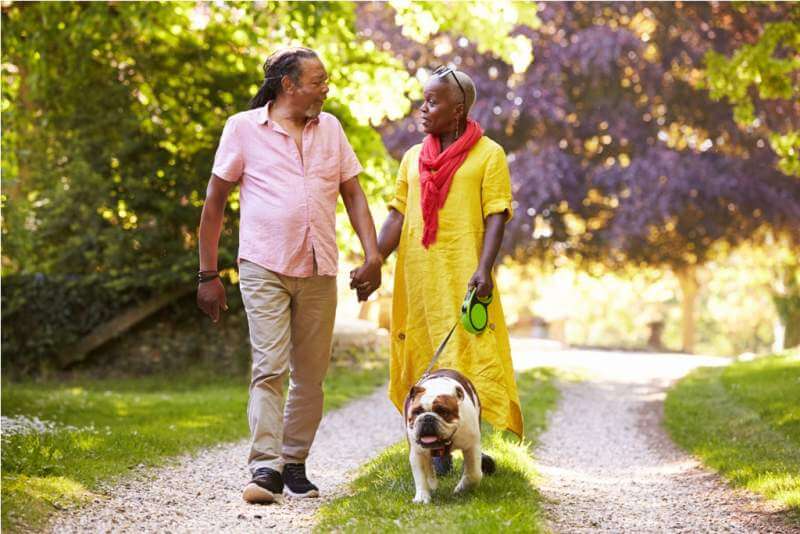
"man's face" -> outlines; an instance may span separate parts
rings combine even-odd
[[[306,117],[311,118],[317,117],[321,111],[328,92],[328,78],[327,73],[321,61],[315,58],[303,58],[300,62],[301,72],[297,83],[293,82],[287,94],[293,104],[298,108],[303,109]]]
[[[420,110],[420,121],[425,133],[433,135],[441,135],[455,130],[457,117],[463,112],[462,98],[455,98],[453,88],[438,77],[434,77],[427,82],[424,88],[424,100]]]

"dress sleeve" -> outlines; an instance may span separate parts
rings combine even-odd
[[[388,208],[393,208],[405,216],[408,190],[408,170],[409,160],[413,159],[409,155],[412,150],[408,150],[404,155],[399,168],[397,177],[394,197],[388,204]]]
[[[492,214],[506,212],[506,221],[510,220],[513,215],[510,173],[503,149],[498,146],[491,154],[487,163],[481,186],[481,199],[482,211],[484,219]]]

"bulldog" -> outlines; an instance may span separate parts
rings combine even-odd
[[[404,416],[410,449],[410,462],[415,482],[416,492],[412,502],[429,504],[431,497],[431,491],[437,488],[437,480],[432,460],[433,456],[445,455],[452,449],[462,449],[464,459],[462,476],[454,491],[459,493],[477,485],[482,479],[480,427],[480,402],[473,384],[459,372],[449,369],[440,369],[426,376],[411,389],[404,405]]]

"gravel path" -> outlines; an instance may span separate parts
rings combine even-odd
[[[727,365],[727,359],[684,355],[552,350],[529,340],[512,339],[515,368],[520,370],[541,365],[583,374],[584,381],[559,383],[563,395],[534,454],[543,477],[540,486],[551,527],[555,532],[664,533],[727,532],[787,534],[798,531],[786,525],[769,505],[755,495],[732,489],[672,443],[661,426],[665,390],[674,381],[697,366]],[[245,462],[247,442],[223,445],[180,459],[176,465],[156,470],[142,469],[87,507],[60,515],[51,527],[54,532],[246,532],[273,530],[277,532],[307,532],[314,526],[314,513],[321,505],[344,493],[356,467],[403,438],[400,418],[382,389],[324,417],[309,459],[309,474],[321,489],[322,498],[301,500],[285,499],[283,503],[264,506],[248,505],[241,500],[241,491],[248,478]]]
[[[319,486],[322,497],[317,499],[284,499],[281,504],[261,505],[248,505],[241,499],[241,492],[249,477],[245,462],[248,446],[247,442],[221,445],[181,459],[177,465],[156,470],[141,470],[118,486],[107,488],[108,498],[97,499],[92,505],[62,515],[51,525],[52,532],[253,532],[267,530],[296,533],[309,531],[314,523],[314,514],[321,505],[342,494],[357,467],[403,437],[401,418],[389,401],[384,387],[373,394],[326,415],[323,419],[308,461],[308,476]]]
[[[619,353],[596,351],[568,351],[550,352],[534,351],[529,342],[515,340],[515,366],[519,368],[544,365],[582,373],[586,379],[580,382],[564,382],[560,384],[562,396],[535,453],[536,460],[544,479],[540,485],[551,527],[556,532],[662,533],[729,532],[787,533],[799,531],[785,524],[761,498],[744,491],[732,489],[716,475],[709,472],[671,442],[661,425],[665,392],[672,382],[696,366],[726,365],[727,359],[670,354]]]

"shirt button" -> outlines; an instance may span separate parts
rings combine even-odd
[[[495,330],[495,323],[489,323],[489,325],[488,325],[491,330]]]
[[[401,333],[398,334],[399,341],[400,339],[401,341],[405,339],[405,334],[401,332]]]

